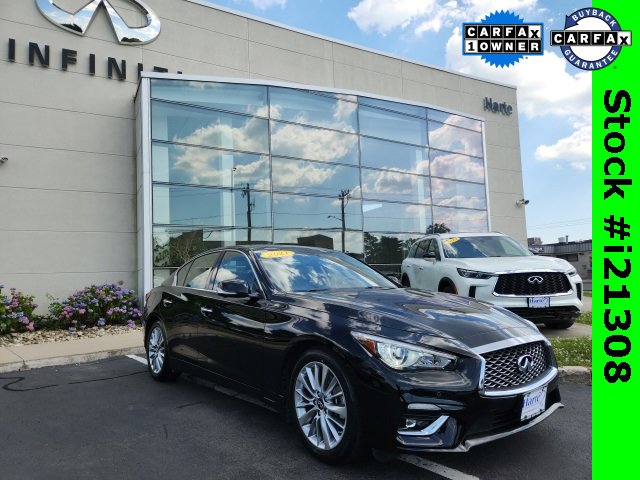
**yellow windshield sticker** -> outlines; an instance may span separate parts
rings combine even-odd
[[[272,258],[280,258],[293,256],[295,254],[293,251],[283,250],[276,250],[274,251],[269,251],[261,253],[260,257],[269,259]]]
[[[460,240],[460,238],[458,237],[454,237],[447,239],[442,242],[445,244],[450,245]]]

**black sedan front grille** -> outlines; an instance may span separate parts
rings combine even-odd
[[[534,380],[547,371],[551,364],[547,350],[543,342],[536,342],[517,346],[482,354],[486,361],[485,368],[485,372],[484,387],[486,391],[493,391],[514,388],[528,383]],[[518,362],[524,355],[529,355],[533,361],[531,369],[523,372],[519,367]]]
[[[526,272],[522,273],[500,274],[493,293],[500,295],[532,296],[541,295],[550,295],[564,293],[569,293],[571,290],[571,285],[567,277],[564,273],[556,272]]]

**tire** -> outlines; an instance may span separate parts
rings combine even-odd
[[[457,290],[454,285],[448,282],[445,282],[441,284],[439,288],[439,292],[454,294],[457,294]]]
[[[547,328],[552,329],[567,329],[575,323],[575,319],[571,318],[569,319],[561,319],[545,321],[544,324]]]
[[[331,464],[341,464],[356,460],[364,451],[364,436],[358,403],[352,383],[341,364],[333,354],[324,349],[314,348],[304,353],[296,363],[292,371],[289,394],[287,401],[294,428],[304,444],[316,458]]]
[[[411,286],[410,280],[409,279],[407,275],[403,275],[402,278],[401,283],[403,287],[410,288]]]
[[[157,381],[170,381],[174,380],[179,376],[179,372],[175,371],[171,368],[169,358],[167,354],[167,338],[165,330],[161,322],[157,321],[151,325],[145,344],[147,355],[147,363],[149,371],[153,379]]]

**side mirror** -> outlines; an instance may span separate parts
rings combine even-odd
[[[244,280],[238,279],[237,279],[223,281],[219,284],[220,294],[224,295],[242,297],[246,297],[250,295],[250,290],[248,284]]]
[[[436,254],[432,252],[428,252],[423,255],[423,258],[428,259],[438,260],[437,259]]]

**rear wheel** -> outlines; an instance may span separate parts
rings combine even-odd
[[[312,349],[305,353],[297,362],[292,373],[289,401],[294,427],[305,445],[317,458],[332,464],[348,462],[359,457],[363,449],[363,438],[362,425],[352,384],[340,363],[331,353],[323,349]]]
[[[154,379],[158,381],[168,381],[173,380],[179,376],[178,372],[172,370],[167,353],[167,343],[166,334],[162,325],[158,320],[151,327],[147,336],[146,345],[148,369]]]

